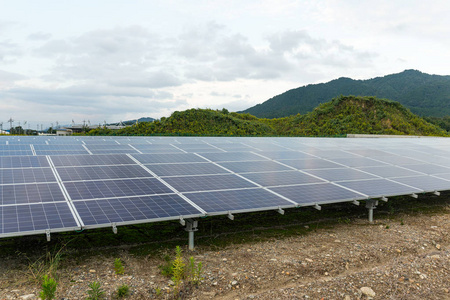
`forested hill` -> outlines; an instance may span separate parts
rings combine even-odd
[[[405,70],[404,72],[366,80],[355,80],[348,78],[340,78],[326,83],[309,85],[290,90],[282,94],[276,96],[262,103],[247,109],[242,113],[249,113],[258,117],[271,118],[283,117],[298,114],[304,114],[311,111],[321,103],[327,102],[330,99],[343,95],[375,96],[381,98],[385,98],[400,102],[414,113],[423,116],[430,116],[439,117],[450,115],[450,76],[431,75],[414,70]]]
[[[387,134],[410,135],[424,135],[445,136],[447,132],[412,113],[397,102],[369,97],[341,96],[319,106],[306,115],[298,115],[275,119],[260,119],[248,114],[230,113],[226,110],[192,109],[180,112],[174,112],[170,117],[152,122],[144,122],[119,130],[112,130],[101,128],[92,130],[87,134],[94,135],[214,135],[237,136],[336,136],[348,134]]]

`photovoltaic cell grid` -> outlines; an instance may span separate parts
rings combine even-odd
[[[202,216],[204,211],[208,214],[221,214],[338,202],[450,189],[450,142],[444,139],[380,139],[374,140],[364,139],[252,138],[146,137],[142,138],[116,137],[101,138],[93,137],[61,137],[18,138],[12,137],[0,138],[0,236],[28,234],[48,230],[56,231],[78,229],[80,225],[90,228],[108,226],[112,223],[127,224],[175,219],[181,216]],[[78,222],[72,212],[77,211],[81,218]],[[191,205],[189,201],[199,206],[203,211]],[[68,192],[67,200],[61,188]],[[50,156],[51,166],[44,155]],[[228,174],[228,170],[240,175]]]

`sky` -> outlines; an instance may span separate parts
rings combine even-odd
[[[265,101],[288,90],[309,84],[322,83],[341,77],[367,79],[401,72],[406,69],[415,69],[429,74],[450,75],[450,2],[433,0],[426,1],[378,0],[316,0],[306,1],[276,0],[246,1],[154,0],[75,0],[0,0],[0,122],[5,130],[10,128],[9,118],[14,120],[13,125],[34,129],[41,125],[83,123],[100,124],[146,117],[160,118],[170,116],[171,112],[195,108],[227,109],[231,111],[240,111]]]

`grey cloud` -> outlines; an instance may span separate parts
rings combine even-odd
[[[35,41],[42,41],[49,40],[52,36],[53,35],[49,33],[37,32],[35,33],[29,34],[27,38],[30,40]]]
[[[22,55],[22,51],[20,51],[19,46],[9,40],[2,40],[4,41],[0,41],[0,61],[6,63],[10,62],[18,57]]]
[[[17,80],[23,80],[29,78],[25,76],[20,74],[6,71],[0,70],[0,83],[3,82],[13,82]]]

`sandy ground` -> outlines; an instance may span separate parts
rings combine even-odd
[[[399,215],[393,220],[378,220],[373,225],[362,219],[345,224],[338,224],[329,229],[312,230],[307,234],[261,242],[227,246],[218,251],[199,247],[193,254],[184,249],[184,256],[194,255],[195,259],[203,263],[203,281],[197,286],[185,283],[178,298],[185,299],[396,299],[450,299],[450,247],[449,243],[450,219],[450,207],[446,207],[444,211],[436,214]],[[86,259],[78,260],[67,255],[58,271],[58,286],[56,299],[87,299],[88,284],[94,281],[100,282],[105,293],[105,299],[117,299],[116,290],[122,283],[130,286],[130,295],[125,299],[165,299],[174,298],[170,278],[162,276],[158,266],[163,264],[163,260],[154,256],[142,257],[133,257],[124,249],[120,256],[124,263],[125,271],[124,275],[116,275],[113,269],[113,260],[100,255],[92,255]],[[0,265],[0,299],[38,299],[40,285],[32,280],[28,265],[21,260],[11,257],[3,259]]]

